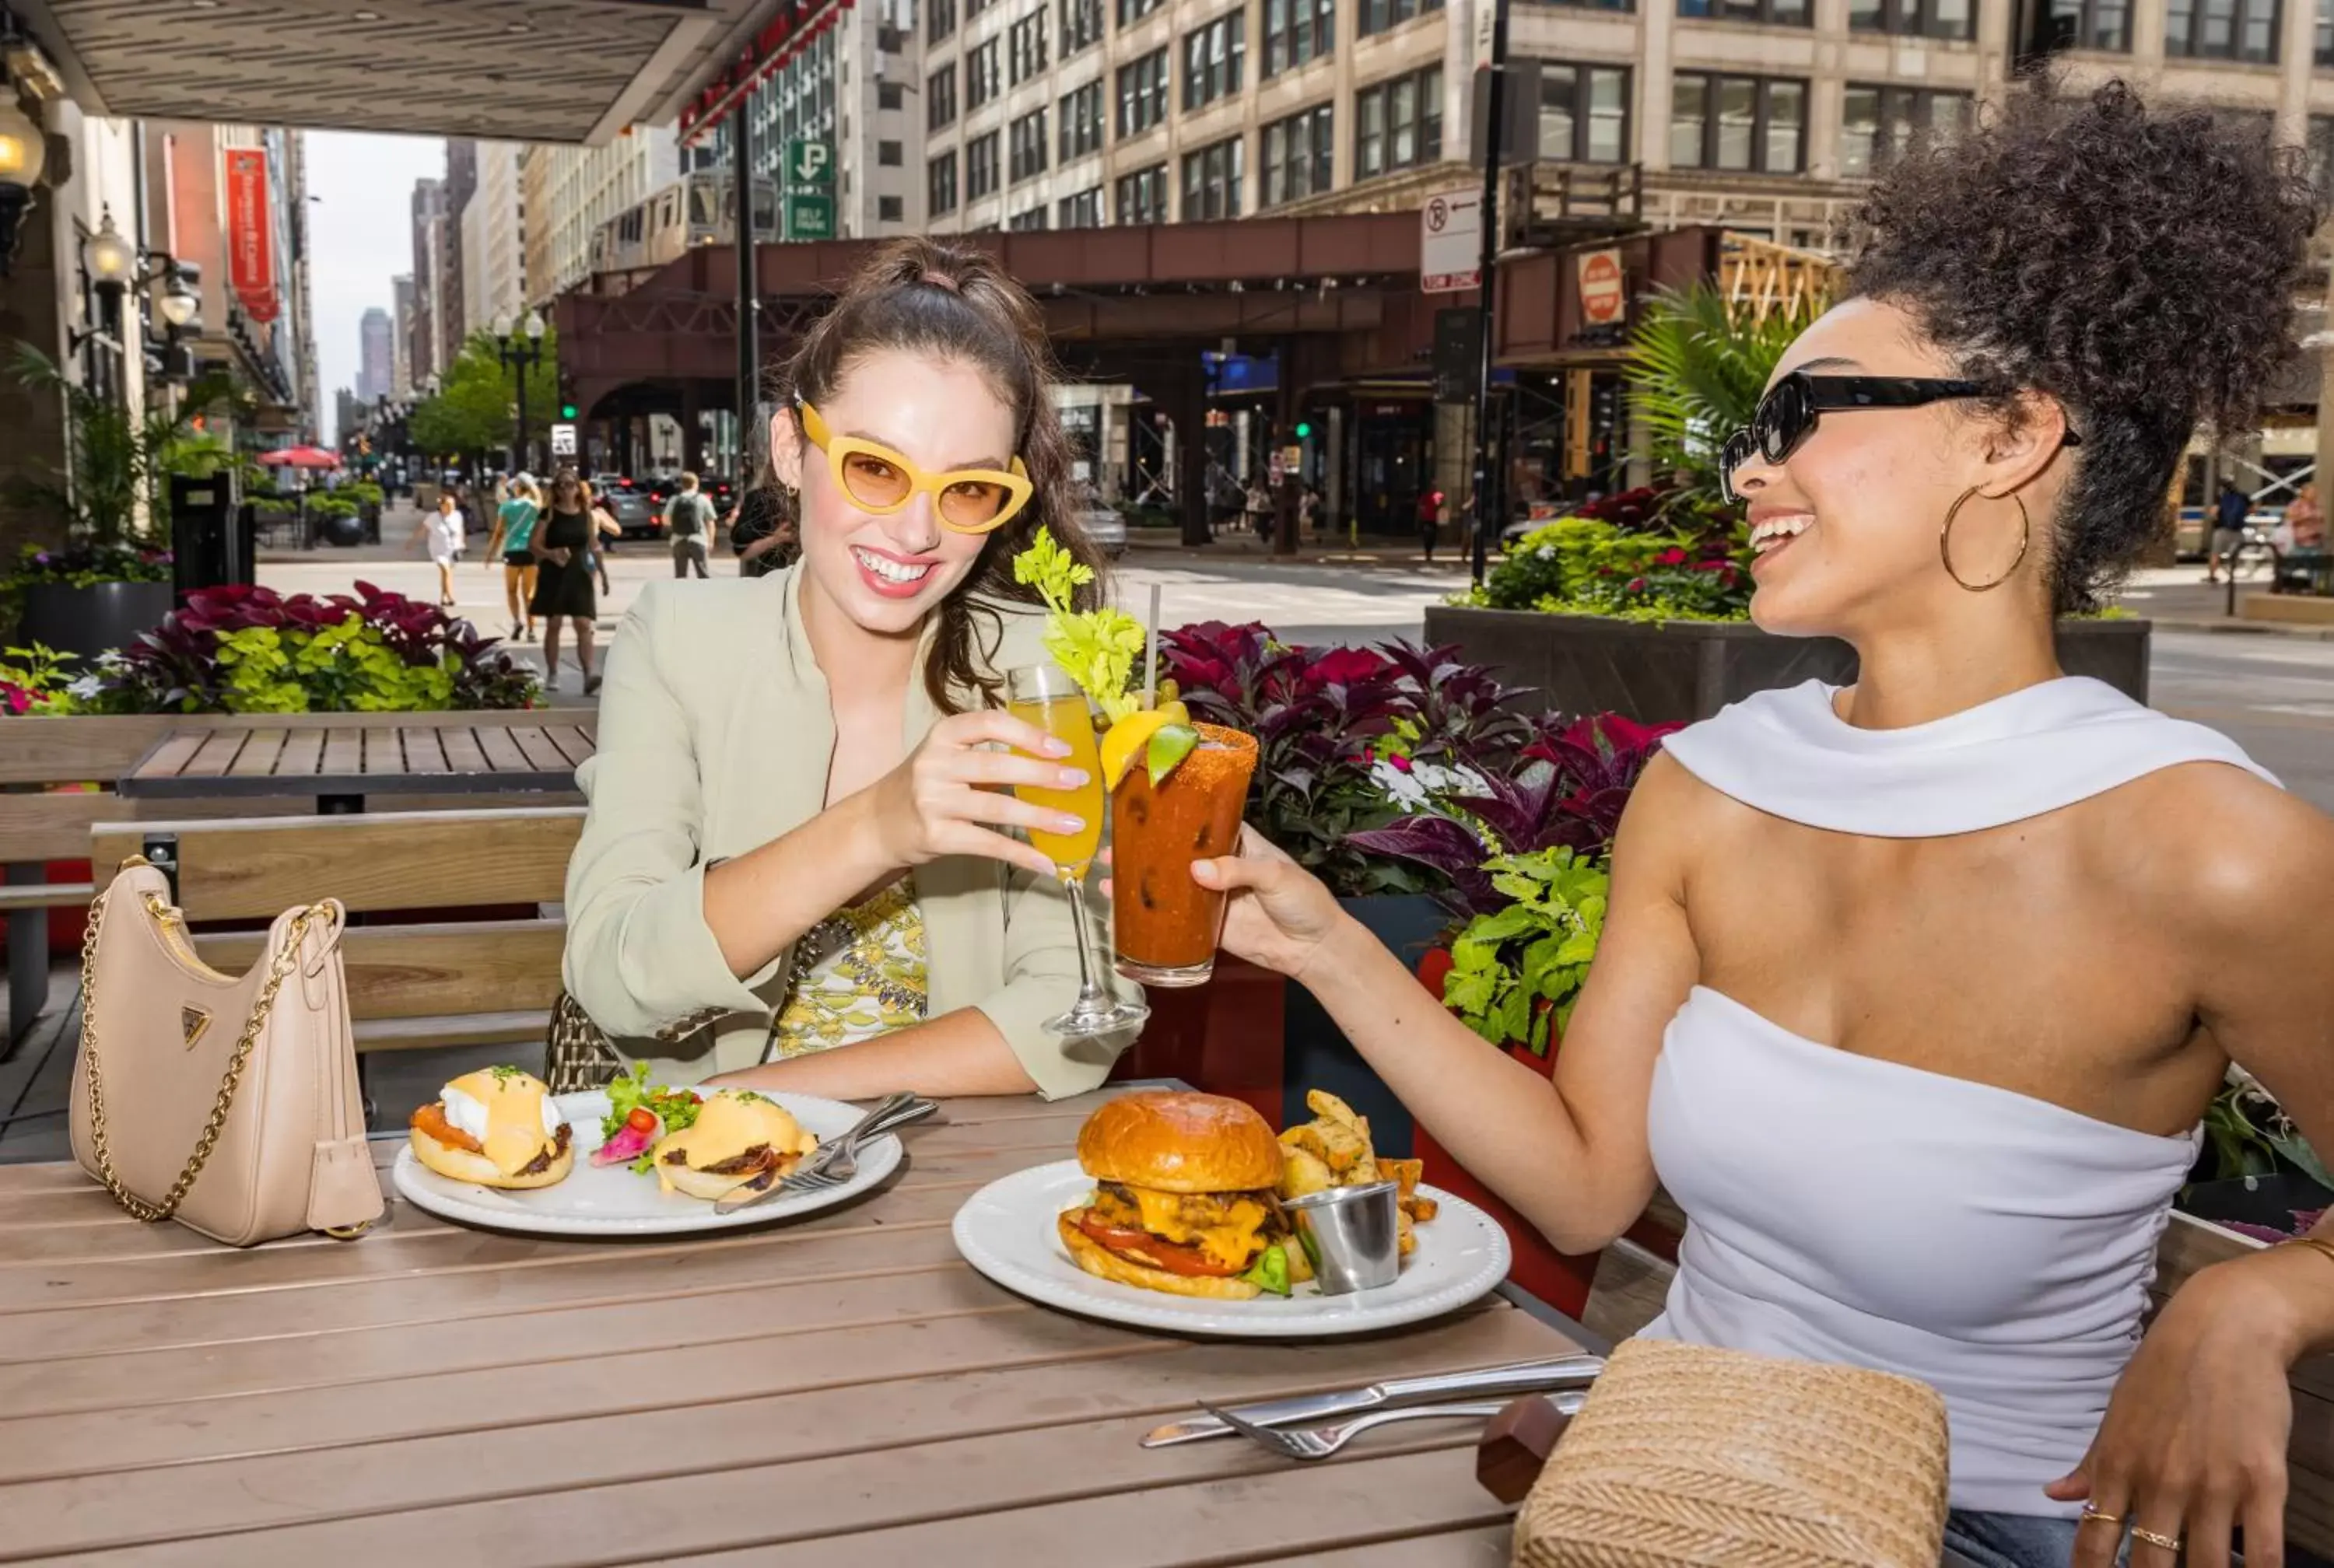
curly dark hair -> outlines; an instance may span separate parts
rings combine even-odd
[[[1040,604],[1037,592],[1014,581],[1011,561],[1043,525],[1095,578],[1076,593],[1079,609],[1101,603],[1109,566],[1079,524],[1072,482],[1074,451],[1050,393],[1059,376],[1038,305],[993,255],[969,243],[909,236],[878,246],[767,384],[782,405],[824,402],[859,358],[886,349],[964,361],[982,371],[1014,408],[1018,451],[1033,486],[1031,500],[1018,515],[986,536],[971,571],[939,606],[940,627],[924,673],[927,693],[942,714],[962,711],[972,701],[998,701],[1001,678],[991,663],[1002,627],[992,601]],[[797,519],[797,498],[779,491],[779,515]]]
[[[1966,138],[1912,151],[1884,172],[1857,210],[1850,292],[1907,306],[1967,378],[2001,388],[2000,414],[2014,418],[2013,390],[2030,388],[2059,400],[2079,438],[2069,486],[2047,539],[2052,599],[2059,613],[2096,609],[2162,525],[2175,470],[2201,420],[2226,431],[2250,422],[2265,384],[2293,351],[2292,313],[2307,242],[2321,212],[2295,152],[2272,147],[2268,124],[2221,118],[2198,106],[2149,110],[2122,81],[2070,98],[2047,72],[2024,85]]]

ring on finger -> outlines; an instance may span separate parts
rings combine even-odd
[[[2184,1542],[2181,1536],[2165,1534],[2135,1525],[2130,1527],[2130,1533],[2134,1539],[2175,1553],[2181,1550]]]
[[[2103,1522],[2120,1526],[2124,1523],[2125,1515],[2121,1514],[2113,1514],[2101,1509],[2093,1504],[2087,1503],[2082,1509],[2078,1524]]]

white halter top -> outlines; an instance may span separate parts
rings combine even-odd
[[[1886,1370],[1928,1381],[1948,1405],[1953,1507],[2030,1515],[2073,1515],[2040,1490],[2079,1463],[2137,1340],[2158,1239],[2202,1139],[2141,1133],[2014,1092],[1821,1045],[1792,1034],[1720,993],[1698,986],[1667,1027],[1649,1102],[1650,1147],[1663,1182],[1691,1218],[1664,1311],[1644,1333],[1770,1354]],[[1762,812],[1818,828],[1876,837],[1936,837],[2005,824],[2071,804],[2168,765],[2216,760],[2277,782],[2220,734],[2154,713],[2098,681],[2069,677],[1924,725],[1892,731],[1861,731],[1838,718],[1823,684],[1762,693],[1667,738],[1666,750],[1704,783]]]

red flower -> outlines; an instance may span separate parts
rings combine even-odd
[[[1346,685],[1377,677],[1386,672],[1390,664],[1383,656],[1363,648],[1341,648],[1326,651],[1311,660],[1305,669],[1304,678],[1308,686],[1335,684]]]
[[[1687,560],[1687,553],[1681,547],[1672,547],[1660,554],[1657,558],[1657,564],[1667,567],[1673,567],[1685,563]]]
[[[1627,584],[1626,592],[1634,593],[1642,592],[1645,591],[1647,587],[1646,580],[1641,577],[1634,579]]]

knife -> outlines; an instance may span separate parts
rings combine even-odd
[[[1306,1424],[1378,1408],[1432,1399],[1507,1397],[1588,1384],[1603,1370],[1604,1357],[1577,1353],[1560,1358],[1448,1374],[1390,1380],[1364,1388],[1229,1407],[1235,1413],[1255,1425],[1275,1428]],[[1233,1429],[1216,1416],[1204,1413],[1154,1428],[1140,1440],[1143,1448],[1158,1448],[1233,1434]]]

